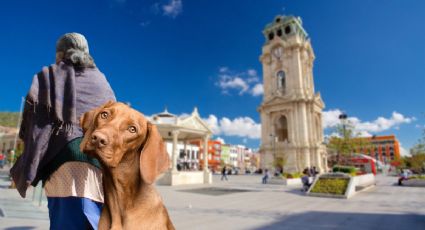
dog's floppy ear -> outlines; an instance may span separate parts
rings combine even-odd
[[[157,176],[168,169],[170,160],[162,139],[156,127],[148,121],[147,126],[147,134],[146,141],[141,152],[140,159],[140,172],[143,179],[145,183],[150,184],[154,183]]]
[[[93,130],[94,123],[94,119],[98,112],[99,112],[99,108],[95,108],[97,109],[93,109],[83,114],[80,118],[80,126],[82,127],[84,136],[81,142],[80,147],[80,151],[83,152],[83,149],[87,142],[90,138],[91,134]]]
[[[86,133],[89,128],[93,126],[94,118],[94,117],[97,113],[99,109],[93,109],[83,114],[80,118],[80,126],[82,127],[83,131],[83,133]]]

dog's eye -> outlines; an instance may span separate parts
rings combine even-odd
[[[108,113],[106,112],[101,112],[100,117],[103,119],[107,119],[108,117]]]
[[[129,126],[128,129],[129,132],[134,133],[137,131],[136,127],[134,126]]]

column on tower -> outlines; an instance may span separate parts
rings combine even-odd
[[[308,126],[306,104],[305,102],[300,102],[301,121],[300,124],[301,122],[302,146],[303,154],[304,162],[303,160],[304,167],[310,167],[310,158],[308,140]]]

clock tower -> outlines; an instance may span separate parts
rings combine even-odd
[[[284,172],[301,172],[304,168],[315,166],[318,171],[323,171],[327,169],[327,158],[326,149],[323,143],[322,112],[325,105],[321,98],[320,93],[315,93],[312,68],[315,57],[308,35],[302,26],[302,21],[300,17],[279,15],[264,28],[265,43],[262,48],[262,54],[259,59],[262,64],[264,93],[262,104],[258,108],[261,118],[262,129],[261,138],[261,168],[273,168],[277,162],[284,162]]]

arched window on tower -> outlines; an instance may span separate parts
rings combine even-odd
[[[277,136],[279,142],[288,141],[288,125],[286,116],[281,116],[277,121],[275,125],[276,136]]]
[[[277,72],[277,85],[279,90],[283,92],[285,91],[286,87],[286,76],[284,71],[283,70],[279,70],[281,71]]]

